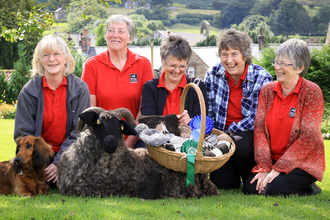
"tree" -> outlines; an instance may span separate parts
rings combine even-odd
[[[158,5],[162,5],[166,7],[166,6],[171,5],[173,4],[172,0],[152,0],[150,4],[152,5],[150,6],[154,6],[153,7]]]
[[[161,5],[158,5],[152,9],[152,20],[169,20],[170,13],[165,7]]]
[[[136,10],[135,13],[137,14],[144,15],[146,19],[150,20],[152,16],[152,13],[150,9],[142,8],[140,8]]]
[[[30,66],[27,61],[26,56],[26,52],[24,44],[22,44],[22,43],[18,45],[19,59],[14,65],[15,70],[12,74],[5,93],[5,100],[7,103],[11,103],[16,101],[18,97],[19,93],[22,88],[28,81],[31,77],[30,76]]]
[[[230,2],[221,2],[217,0],[213,0],[212,3],[212,5],[213,9],[217,10],[221,10],[225,8],[229,3]]]
[[[222,25],[221,14],[219,13],[215,15],[213,19],[212,25],[217,28],[221,29],[222,27]]]
[[[259,2],[260,3],[254,5],[254,6],[251,10],[251,14],[257,15],[258,14],[259,14],[263,16],[268,17],[274,8],[270,3],[270,1],[263,1]]]
[[[24,0],[26,1],[14,0],[10,1],[0,0],[0,37],[2,36],[5,40],[13,42],[16,41],[21,41],[25,39],[25,37],[31,33],[38,33],[42,34],[44,30],[53,24],[54,22],[53,14],[45,10],[46,4],[36,4],[34,0]]]
[[[252,7],[254,7],[247,3],[244,3],[236,1],[231,3],[230,3],[223,11],[221,14],[222,26],[223,28],[227,28],[231,26],[229,25],[236,24],[240,24],[244,17],[246,17],[249,13],[249,11]]]
[[[311,30],[311,20],[306,10],[303,5],[299,3],[295,0],[284,0],[279,4],[279,8],[269,16],[269,24],[273,32],[277,35],[281,34],[286,35],[300,33],[304,33],[308,34]]]
[[[186,5],[186,8],[193,9],[200,9],[201,7],[201,6],[197,1],[193,1],[195,2],[192,2]]]
[[[96,41],[96,46],[107,46],[106,40],[105,40],[104,36],[106,25],[104,24],[100,24],[96,29],[96,36],[97,34]]]
[[[253,15],[249,16],[243,19],[242,23],[246,28],[248,30],[253,30],[258,24],[259,23],[263,21],[264,22],[268,21],[268,18],[260,15]]]
[[[316,15],[318,19],[319,23],[323,23],[328,24],[328,23],[330,20],[330,6],[322,6],[318,11]]]

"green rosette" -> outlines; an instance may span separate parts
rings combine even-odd
[[[185,141],[182,145],[180,150],[182,153],[186,153],[186,155],[190,147],[194,147],[197,151],[198,146],[198,142],[194,140],[189,140]],[[204,155],[204,147],[202,150],[202,151]]]

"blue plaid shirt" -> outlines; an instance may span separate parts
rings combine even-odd
[[[243,119],[238,122],[233,122],[227,129],[236,134],[239,131],[243,131],[254,130],[254,124],[260,90],[264,84],[272,81],[272,77],[265,69],[258,65],[251,63],[248,67],[247,75],[243,83],[242,82],[243,97],[241,101],[241,108]],[[215,128],[224,131],[226,122],[229,97],[229,86],[224,67],[220,61],[213,67],[208,69],[205,78],[208,107],[208,116],[213,120]]]

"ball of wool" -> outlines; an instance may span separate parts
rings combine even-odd
[[[140,133],[144,130],[149,129],[149,128],[146,124],[142,123],[138,124],[135,128],[135,130],[137,131],[137,135],[139,138]]]
[[[221,141],[222,140],[227,141],[231,143],[232,142],[232,138],[228,135],[224,133],[220,134],[217,138],[217,142]]]
[[[190,126],[185,124],[181,125],[178,127],[181,133],[181,137],[189,138],[191,134],[192,131]]]

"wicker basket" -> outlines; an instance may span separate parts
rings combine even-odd
[[[201,91],[197,85],[193,83],[187,84],[182,93],[180,107],[181,114],[184,110],[185,99],[189,89],[194,88],[198,96],[200,105],[201,113],[201,121],[202,119],[200,136],[199,140],[198,147],[195,157],[195,173],[206,173],[211,172],[219,168],[226,163],[233,154],[235,150],[235,144],[231,139],[231,147],[228,153],[221,156],[213,157],[208,157],[203,155],[202,151],[205,134],[206,110],[205,103],[203,95]],[[187,159],[184,153],[179,153],[172,151],[166,149],[162,147],[155,147],[148,145],[146,145],[149,153],[153,159],[161,165],[167,168],[175,171],[180,172],[187,173]],[[211,133],[219,135],[225,132],[215,129],[214,128]]]

